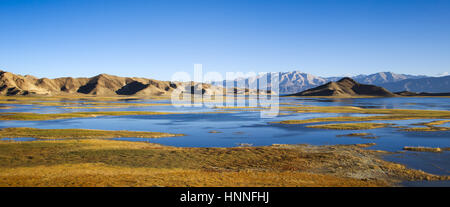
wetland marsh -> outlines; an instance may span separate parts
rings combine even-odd
[[[159,185],[166,186],[269,186],[277,181],[280,186],[373,186],[400,185],[401,181],[446,180],[450,174],[450,151],[444,150],[433,152],[432,148],[448,149],[450,145],[450,105],[447,98],[403,98],[314,98],[280,97],[279,115],[262,119],[259,112],[267,107],[221,106],[217,107],[172,105],[169,99],[109,98],[72,98],[68,99],[3,97],[0,102],[0,155],[1,164],[0,177],[4,185],[13,186],[46,185],[46,183],[32,182],[38,177],[46,177],[42,174],[26,175],[26,172],[36,170],[55,173],[65,169],[73,169],[76,173],[67,177],[81,180],[82,175],[102,176],[102,169],[108,175],[96,184],[90,176],[74,186],[128,186],[119,172],[126,172],[129,186]],[[373,166],[365,166],[356,160],[351,168],[360,174],[344,172],[345,164],[336,160],[345,151],[351,154],[344,159],[357,160],[358,155],[372,160]],[[300,151],[302,156],[313,157],[320,153],[328,154],[321,162],[335,163],[325,167],[329,170],[319,171],[319,165],[314,164],[318,159],[310,158],[312,168],[305,169],[307,159],[298,159]],[[184,153],[176,158],[190,163],[201,162],[195,159],[204,159],[205,165],[170,167],[179,165],[180,160],[172,162],[169,151]],[[395,180],[375,175],[373,169],[380,169],[384,172],[395,172]],[[235,166],[236,160],[216,154],[232,154],[237,150],[242,163]],[[156,181],[157,176],[168,175],[183,175],[186,181],[169,177],[164,181]],[[47,185],[56,186],[63,181],[50,177]],[[190,173],[205,176],[204,180],[198,180],[186,175]],[[142,150],[148,148],[168,149],[166,153]],[[364,149],[353,146],[354,144],[375,143]],[[277,172],[286,174],[286,180],[278,182]],[[134,174],[145,175],[145,181],[132,179]],[[23,176],[24,182],[12,177],[14,171]],[[402,165],[411,168],[412,172],[399,171]],[[54,154],[36,153],[32,150],[50,151]],[[315,182],[305,178],[312,174],[317,177]],[[418,147],[426,149],[409,152],[404,151]],[[69,153],[82,150],[82,154],[75,156]],[[142,163],[137,165],[131,164],[138,159],[142,159]],[[257,179],[263,174],[268,178],[264,181]],[[291,146],[299,151],[286,152]],[[274,163],[277,156],[277,162],[285,163],[282,167]],[[253,147],[241,147],[243,142]],[[72,151],[67,149],[67,145],[73,145]],[[51,144],[56,150],[47,149]],[[282,150],[273,146],[285,146]],[[385,161],[393,161],[401,165],[394,164]],[[308,144],[300,147],[295,144]]]

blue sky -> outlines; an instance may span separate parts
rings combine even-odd
[[[343,0],[277,1],[222,1],[216,0],[192,1],[165,1],[63,0],[0,0],[0,69],[21,74],[30,74],[40,77],[62,77],[66,76],[87,77],[102,73],[107,73],[122,76],[137,76],[169,80],[175,71],[193,72],[193,64],[203,64],[204,71],[233,72],[266,72],[298,70],[322,76],[365,74],[383,71],[390,71],[398,73],[434,75],[450,71],[450,1],[380,0],[363,0],[347,1]]]

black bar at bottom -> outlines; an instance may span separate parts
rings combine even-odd
[[[329,205],[359,203],[362,205],[385,205],[394,201],[398,201],[403,204],[420,202],[422,200],[426,202],[442,200],[446,200],[449,195],[449,188],[265,188],[259,187],[255,188],[228,187],[224,188],[0,188],[0,198],[7,199],[11,196],[19,196],[24,200],[33,200],[37,202],[51,202],[57,200],[65,200],[65,204],[72,203],[101,204],[105,202],[129,206],[133,204],[148,206],[206,207],[213,206],[246,207],[291,206]]]

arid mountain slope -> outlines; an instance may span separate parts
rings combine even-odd
[[[170,95],[176,89],[180,87],[185,87],[182,83],[178,82],[164,81],[142,78],[136,78],[122,77],[105,74],[101,74],[90,78],[75,78],[69,77],[52,79],[44,78],[38,78],[27,75],[23,76],[4,71],[0,71],[0,95],[62,95],[85,94],[101,96],[122,95],[136,95],[140,96],[153,95]],[[191,82],[183,91],[190,92],[199,92],[202,94],[217,94],[224,91],[221,87],[213,86],[207,84],[195,83]],[[198,90],[202,87],[201,91]]]
[[[379,96],[390,97],[396,95],[383,88],[372,85],[361,84],[357,82],[350,78],[345,77],[336,82],[330,82],[326,84],[291,95],[296,96],[353,96]]]

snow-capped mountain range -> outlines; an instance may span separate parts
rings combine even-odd
[[[351,77],[351,78],[360,83],[380,86],[394,92],[406,90],[416,92],[450,92],[449,81],[450,76],[438,77],[432,77],[421,75],[416,75],[398,74],[391,72],[381,72],[368,75],[359,75]],[[331,81],[336,81],[344,77],[321,77],[299,71],[294,71],[290,72],[279,72],[279,90],[281,94],[296,93],[325,84]],[[227,81],[227,86],[233,86],[234,83],[241,82],[245,82],[247,86],[256,85],[257,81],[268,77],[266,74],[253,77],[237,79],[233,81]],[[425,85],[420,85],[424,82],[428,83]],[[224,83],[215,83],[216,84],[221,85]],[[414,87],[410,86],[414,85]]]

